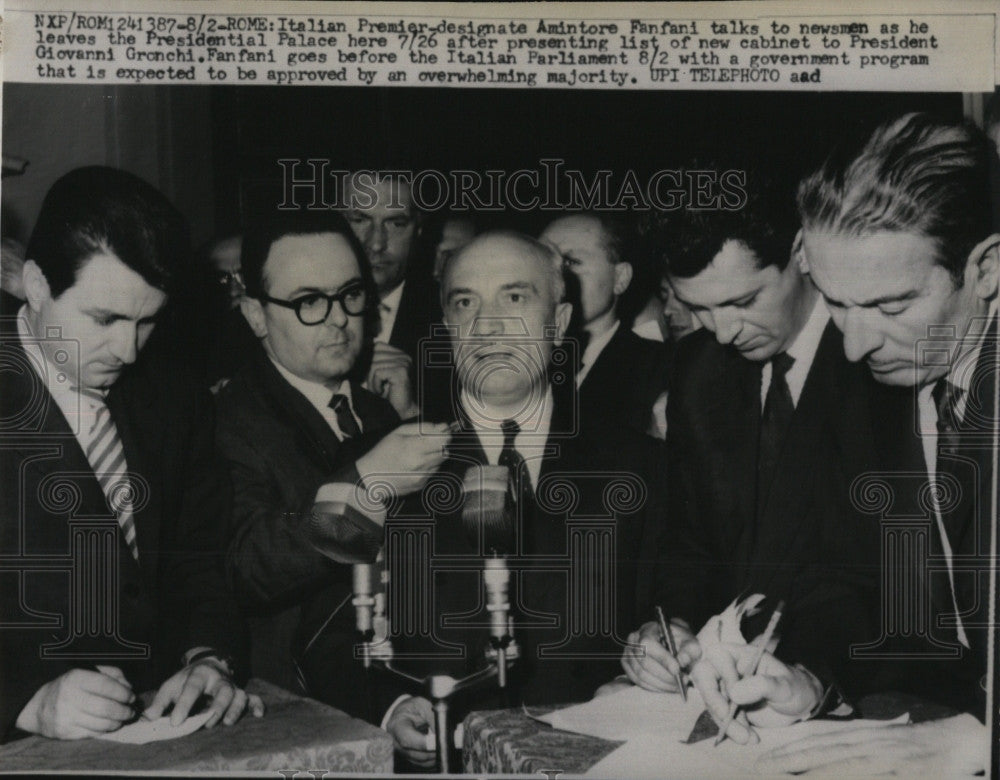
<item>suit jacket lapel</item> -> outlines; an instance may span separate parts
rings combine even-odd
[[[109,516],[108,507],[103,491],[70,424],[59,406],[29,364],[31,359],[20,344],[15,323],[8,321],[0,324],[4,339],[0,350],[11,353],[6,358],[9,366],[20,370],[7,372],[0,398],[3,420],[2,432],[18,462],[24,464],[38,459],[30,495],[22,497],[27,506],[38,500],[37,490],[47,476],[66,475],[80,489],[81,499],[68,510],[66,519]],[[47,523],[46,528],[31,536],[44,539],[48,550],[68,550],[69,538],[68,527]]]
[[[332,470],[337,467],[336,460],[342,444],[326,420],[305,396],[296,390],[283,378],[261,348],[254,360],[254,369],[258,374],[269,403],[279,418],[290,418],[290,426],[302,443],[307,451],[326,468]]]
[[[808,504],[813,494],[814,473],[828,450],[829,443],[824,440],[829,430],[828,420],[837,406],[846,372],[850,368],[840,352],[840,334],[831,321],[824,331],[782,446],[772,482],[768,489],[766,501],[757,520],[758,536],[753,558],[763,561],[797,560],[801,559],[789,552],[801,543],[807,543],[813,535],[810,519],[818,508]]]
[[[734,560],[746,563],[752,554],[756,541],[757,529],[756,506],[756,486],[761,409],[760,396],[762,366],[758,363],[748,361],[733,350],[732,354],[738,373],[719,378],[721,382],[737,382],[737,394],[733,396],[734,406],[720,410],[723,416],[718,429],[731,437],[729,441],[721,442],[721,453],[730,448],[732,460],[731,471],[735,514],[732,527],[738,533],[735,537]]]

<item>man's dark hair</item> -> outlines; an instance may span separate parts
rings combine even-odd
[[[645,254],[671,276],[690,278],[698,275],[707,267],[729,241],[741,242],[755,254],[759,268],[773,265],[782,271],[787,265],[798,226],[794,205],[793,187],[746,166],[721,169],[697,165],[691,167],[691,173],[710,170],[728,177],[732,189],[740,188],[745,195],[741,202],[728,207],[723,201],[709,209],[694,209],[689,203],[684,209],[652,213],[641,226],[638,252]]]
[[[244,232],[241,250],[241,266],[247,296],[259,299],[262,294],[267,294],[264,267],[273,244],[286,236],[323,234],[328,233],[342,236],[347,242],[358,263],[362,278],[370,292],[374,287],[363,247],[346,220],[339,212],[327,209],[319,210],[277,210],[265,217],[249,221]]]
[[[991,232],[993,219],[991,211],[990,160],[995,154],[991,141],[971,123],[947,122],[927,113],[910,113],[882,125],[858,148],[837,150],[820,169],[803,179],[798,192],[798,206],[804,228],[860,237],[882,231],[918,233],[936,242],[938,262],[960,286],[970,251]]]
[[[73,170],[55,182],[44,198],[39,215],[27,246],[26,256],[37,264],[46,278],[53,298],[57,298],[75,284],[77,273],[93,254],[109,252],[142,277],[148,284],[169,294],[189,254],[188,230],[185,220],[161,192],[145,181],[130,173],[109,167],[93,166]]]

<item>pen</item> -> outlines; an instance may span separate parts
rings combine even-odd
[[[655,607],[656,612],[662,636],[662,640],[664,644],[673,657],[677,660],[677,649],[672,634],[664,616],[663,609],[659,606]],[[687,702],[686,688],[681,673],[679,672],[674,677],[684,701]]]
[[[745,676],[754,676],[767,646],[772,639],[785,605],[782,599],[777,605],[767,625],[761,642],[758,647]],[[725,722],[721,728],[713,746],[717,746],[725,739],[728,729],[735,718],[738,707],[734,702],[730,702],[729,711]]]

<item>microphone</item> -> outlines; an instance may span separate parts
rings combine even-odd
[[[475,465],[468,469],[463,480],[463,489],[465,497],[461,518],[462,524],[472,541],[483,552],[493,550],[501,554],[513,552],[514,530],[514,513],[508,486],[510,476],[508,466]]]
[[[509,598],[510,580],[510,573],[504,560],[498,557],[486,558],[484,563],[483,578],[486,595],[486,608],[490,616],[490,644],[497,654],[498,687],[505,688],[507,683],[507,668],[508,649],[513,641],[510,616],[511,607]],[[511,654],[516,658],[516,653]]]

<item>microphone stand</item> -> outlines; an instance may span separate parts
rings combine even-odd
[[[475,686],[495,677],[500,688],[507,686],[507,668],[519,657],[519,648],[513,634],[513,622],[510,615],[509,592],[510,572],[504,559],[495,554],[484,561],[483,575],[490,621],[490,645],[485,654],[486,666],[464,677],[457,678],[444,674],[431,674],[420,678],[393,665],[394,656],[385,609],[385,586],[388,580],[388,571],[381,570],[381,591],[375,589],[373,580],[374,566],[370,564],[354,564],[353,575],[354,595],[352,601],[356,614],[356,626],[361,639],[361,660],[365,669],[376,668],[404,680],[408,686],[419,691],[432,701],[435,718],[436,748],[441,773],[450,773],[449,750],[449,698],[457,692]]]

